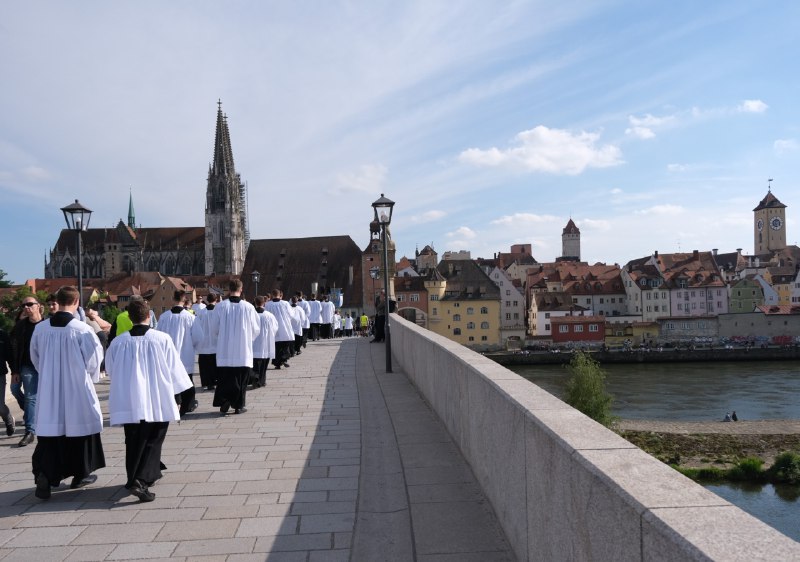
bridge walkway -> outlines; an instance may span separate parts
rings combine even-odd
[[[172,423],[163,449],[164,477],[152,488],[157,497],[153,503],[141,503],[125,491],[124,438],[121,428],[105,428],[103,438],[107,467],[98,471],[95,485],[72,491],[64,483],[47,502],[35,499],[29,461],[34,447],[16,448],[22,423],[17,409],[17,435],[0,441],[0,560],[112,560],[151,559],[225,561],[372,561],[376,560],[463,561],[515,560],[491,507],[451,438],[402,372],[385,373],[385,345],[371,344],[365,337],[310,342],[288,369],[268,370],[268,386],[248,392],[248,413],[223,417],[211,406],[212,393],[198,389],[199,409],[179,424]],[[109,382],[106,378],[97,387],[105,410]]]

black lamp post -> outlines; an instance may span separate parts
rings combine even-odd
[[[388,252],[387,239],[387,228],[391,221],[393,209],[395,203],[381,194],[381,197],[372,204],[375,219],[381,227],[381,231],[383,250],[384,283],[385,301],[385,333],[386,355],[386,373],[392,373],[391,350],[390,325],[390,300],[389,277]]]
[[[374,265],[369,271],[370,276],[372,279],[372,283],[373,289],[372,298],[373,304],[376,296],[375,291],[375,281],[380,278],[380,267]]]
[[[251,279],[255,286],[254,299],[255,301],[255,297],[258,297],[258,286],[260,279],[260,274],[257,270],[253,270],[251,274]]]
[[[79,306],[82,306],[82,292],[83,288],[82,265],[82,249],[81,232],[87,230],[89,224],[92,211],[82,206],[76,198],[74,203],[61,208],[69,230],[75,231],[77,240],[77,250],[78,284],[79,298],[78,300]]]

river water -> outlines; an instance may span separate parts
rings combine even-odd
[[[607,375],[606,388],[614,397],[613,414],[625,419],[700,421],[722,420],[726,412],[736,411],[741,420],[800,419],[800,362],[765,361],[761,362],[720,362],[657,364],[608,364],[602,366]],[[705,487],[800,543],[800,486],[747,485],[724,483]],[[508,367],[561,399],[570,373],[564,366],[556,365],[536,366],[531,365]]]

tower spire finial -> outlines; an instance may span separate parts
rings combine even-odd
[[[770,178],[768,180],[768,191],[772,192],[771,191],[771,183],[773,180],[774,179]]]
[[[133,203],[132,198],[132,186],[129,186],[129,200],[128,221],[128,225],[131,229],[135,229],[135,215]]]

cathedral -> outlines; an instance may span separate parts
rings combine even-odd
[[[227,118],[218,102],[213,160],[209,166],[206,194],[205,227],[165,227],[145,228],[136,225],[132,193],[129,199],[127,224],[121,220],[114,228],[90,228],[82,234],[83,254],[83,277],[88,278],[109,278],[118,274],[144,271],[157,272],[167,276],[230,274],[239,275],[242,270],[249,241],[246,186],[235,169]],[[72,278],[77,277],[76,232],[64,229],[45,260],[45,278]]]

